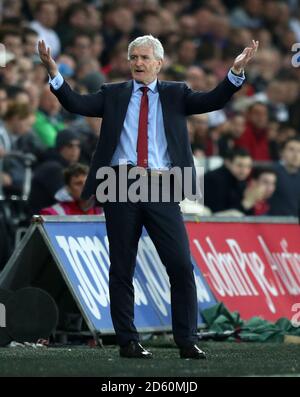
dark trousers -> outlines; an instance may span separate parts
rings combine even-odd
[[[197,339],[197,315],[198,311],[196,289],[193,271],[193,267],[190,256],[189,243],[179,204],[175,202],[166,203],[162,202],[133,203],[129,202],[121,203],[104,203],[104,207],[110,252],[110,278],[109,283],[111,316],[119,345],[125,345],[132,340],[139,340],[138,333],[134,324],[134,290],[132,282],[135,268],[138,243],[144,225],[153,242],[169,277],[171,288],[171,302],[172,324],[174,339],[179,347],[187,346],[195,343]]]

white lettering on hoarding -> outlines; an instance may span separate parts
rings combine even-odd
[[[84,236],[75,238],[74,237],[56,236],[58,244],[65,254],[78,280],[77,288],[86,305],[96,319],[101,319],[100,306],[107,307],[109,303],[109,243],[106,235],[104,239],[104,243],[97,237]],[[144,275],[145,283],[142,284],[135,276],[133,282],[135,293],[135,304],[139,306],[149,304],[145,290],[147,290],[160,314],[164,316],[168,316],[168,305],[170,305],[170,287],[168,275],[160,259],[153,243],[149,237],[145,236],[140,240],[138,254],[138,259],[141,273]],[[195,277],[197,291],[198,301],[203,302],[210,302],[210,296],[206,287],[203,283],[200,277]]]
[[[156,250],[152,242],[149,237],[145,237],[140,240],[138,254],[137,256],[139,261],[141,270],[145,276],[146,282],[145,286],[152,298],[157,308],[163,316],[167,316],[168,312],[166,304],[170,305],[170,287],[167,274],[160,260]],[[155,264],[155,267],[152,265]]]
[[[88,261],[86,264],[90,265],[90,271],[101,293],[98,301],[100,305],[104,307],[108,306],[109,301],[108,278],[108,269],[104,266],[99,267],[99,263],[109,263],[109,260],[107,252],[102,250],[103,246],[99,240],[94,236],[94,241],[89,237],[79,237],[78,242],[80,245],[83,252],[87,255]],[[104,256],[102,260],[101,253],[103,257]],[[96,263],[95,256],[97,260]],[[105,273],[103,276],[103,271]]]
[[[248,275],[245,278],[245,268],[244,264],[240,269],[235,263],[235,257],[229,253],[225,254],[217,253],[210,239],[208,237],[206,240],[212,252],[205,252],[197,239],[194,239],[193,242],[200,253],[210,272],[207,276],[210,278],[213,285],[217,292],[222,296],[234,296],[259,295]],[[234,280],[236,280],[240,279],[238,285],[234,285]],[[230,266],[227,266],[229,262]]]
[[[73,270],[76,275],[79,282],[77,286],[82,297],[86,305],[96,319],[101,319],[101,315],[97,305],[93,296],[92,295],[91,290],[96,291],[92,287],[90,282],[84,270],[77,254],[75,255],[76,259],[73,256],[76,248],[75,243],[71,244],[76,240],[70,236],[67,241],[66,236],[56,236],[56,239],[59,245],[64,252]]]
[[[143,305],[147,306],[148,304],[147,296],[146,296],[142,287],[138,280],[135,278],[133,279],[133,283],[135,294],[135,304],[139,306]],[[105,249],[103,246],[101,241],[97,238],[98,241],[101,246],[106,250],[107,254],[107,262],[106,262],[109,268],[109,243],[107,235],[105,236],[104,237],[104,241]],[[99,264],[101,267],[101,263],[99,260]]]
[[[148,302],[147,298],[139,281],[135,277],[133,280],[134,291],[135,293],[135,303],[138,307],[139,306],[143,305],[148,306]]]
[[[197,293],[197,297],[198,301],[202,303],[206,302],[210,302],[211,300],[207,287],[204,284],[202,280],[199,276],[195,275],[195,280]]]
[[[257,288],[258,285],[262,293],[265,297],[268,308],[272,313],[276,313],[276,308],[273,301],[273,297],[280,295],[285,295],[287,291],[291,295],[300,295],[300,254],[288,252],[288,244],[286,240],[282,240],[280,244],[282,252],[272,253],[267,246],[261,236],[257,236],[268,263],[271,268],[274,279],[267,278],[265,262],[256,251],[244,253],[236,240],[232,239],[225,240],[228,246],[228,252],[221,252],[216,249],[212,241],[208,236],[205,240],[210,250],[205,251],[198,240],[194,238],[193,242],[209,270],[209,274],[205,274],[211,281],[214,288],[220,296],[256,296],[260,295]]]
[[[291,253],[287,252],[288,244],[286,240],[282,240],[280,243],[281,249],[282,247],[282,252],[273,253],[269,250],[262,237],[258,235],[258,239],[261,245],[267,260],[271,267],[277,282],[281,294],[285,295],[286,291],[291,295],[300,295],[300,254],[296,253]]]

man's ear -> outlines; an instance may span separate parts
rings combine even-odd
[[[157,67],[157,72],[161,72],[160,71],[163,65],[163,60],[160,60],[158,61],[159,63]]]

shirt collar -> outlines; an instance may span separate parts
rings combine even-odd
[[[157,92],[157,79],[154,80],[154,81],[147,85],[147,86],[153,93]],[[140,88],[145,86],[145,84],[137,82],[138,81],[133,80],[133,91],[135,92],[140,89]]]

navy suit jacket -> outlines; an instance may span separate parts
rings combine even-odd
[[[51,89],[65,109],[70,112],[86,116],[103,118],[100,135],[93,155],[87,180],[82,193],[82,198],[87,199],[96,194],[96,190],[100,181],[96,179],[97,169],[109,166],[119,140],[133,88],[133,80],[125,82],[105,84],[101,87],[100,91],[94,94],[82,95],[77,93],[71,89],[65,80],[63,84],[58,90]],[[173,167],[180,167],[183,173],[184,167],[193,167],[193,188],[196,186],[196,175],[186,122],[186,116],[214,111],[223,107],[240,87],[237,87],[226,77],[216,88],[208,92],[197,92],[192,90],[183,82],[158,81],[158,89],[162,106],[163,118],[169,154]]]

